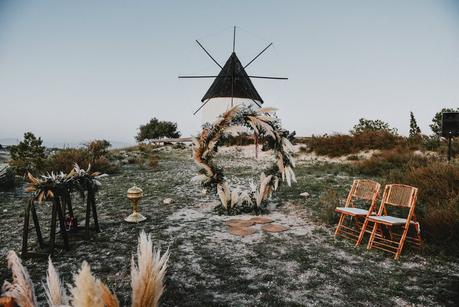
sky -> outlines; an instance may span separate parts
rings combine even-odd
[[[197,38],[222,65],[231,54],[233,25],[237,26],[236,51],[242,63],[246,63],[272,41],[274,45],[246,69],[248,74],[287,77],[288,81],[252,80],[267,106],[276,107],[284,127],[301,135],[347,132],[361,117],[384,120],[404,134],[409,131],[409,111],[413,112],[423,132],[430,134],[429,125],[434,114],[444,107],[459,107],[459,0],[398,0],[244,1],[175,1],[92,1],[46,0],[38,1],[0,0],[0,138],[21,138],[24,132],[31,131],[49,142],[76,143],[100,138],[132,144],[138,128],[152,117],[176,122],[184,137],[197,134],[202,123],[201,117],[192,114],[201,104],[200,100],[213,80],[209,79],[179,80],[177,75],[200,74],[218,74],[219,69],[195,43]]]

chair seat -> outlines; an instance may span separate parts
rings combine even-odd
[[[406,219],[392,216],[370,216],[368,219],[371,221],[385,223],[383,224],[398,225],[402,225],[406,223]],[[410,222],[413,224],[416,222],[412,221]]]
[[[365,216],[368,214],[368,210],[358,208],[348,207],[338,207],[334,210],[337,212],[355,216]]]

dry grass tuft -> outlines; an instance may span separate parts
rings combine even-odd
[[[147,236],[143,230],[139,236],[139,241],[137,251],[137,266],[133,256],[131,262],[131,276],[132,298],[132,307],[154,306],[158,306],[159,300],[164,290],[164,277],[166,272],[169,255],[168,251],[161,256],[160,250],[157,251],[153,248],[150,234]]]
[[[7,255],[8,266],[12,272],[13,279],[12,283],[5,281],[3,287],[4,295],[10,297],[14,298],[15,302],[20,306],[25,307],[33,307],[37,306],[37,303],[33,283],[30,277],[26,268],[22,264],[21,260],[14,251],[9,251]]]

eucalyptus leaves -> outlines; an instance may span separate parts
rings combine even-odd
[[[219,197],[221,202],[220,210],[230,214],[245,212],[253,212],[258,213],[266,207],[267,201],[277,189],[281,182],[286,181],[289,186],[296,180],[293,168],[296,166],[292,157],[293,147],[287,137],[289,132],[281,128],[278,118],[271,115],[276,109],[270,108],[263,108],[255,110],[249,107],[235,106],[224,113],[210,126],[204,127],[197,138],[193,139],[193,156],[196,163],[200,168],[199,175],[193,177],[192,181],[201,183],[205,187],[215,190]],[[225,178],[222,168],[214,163],[213,158],[218,149],[219,143],[223,135],[247,129],[251,130],[266,143],[264,147],[273,151],[277,161],[261,175],[259,185],[253,187],[248,191],[243,191],[238,188],[231,189]]]

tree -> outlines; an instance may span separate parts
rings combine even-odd
[[[421,133],[421,131],[414,116],[413,112],[410,112],[410,125],[409,136],[410,138],[414,138],[420,135]]]
[[[442,110],[441,111],[436,113],[433,118],[432,120],[432,124],[430,124],[430,127],[432,131],[436,136],[441,137],[442,128],[442,113],[449,112],[459,112],[459,108],[456,109],[452,108],[442,108]]]
[[[177,124],[172,122],[166,121],[160,121],[156,118],[152,118],[147,124],[139,126],[139,131],[136,137],[137,142],[141,142],[145,140],[149,140],[161,138],[177,138],[181,135],[179,131],[177,131]]]
[[[12,160],[11,160],[10,164],[13,168],[17,174],[23,175],[27,172],[36,173],[44,168],[46,159],[45,148],[42,144],[43,142],[41,138],[37,138],[32,132],[26,132],[24,135],[24,139],[17,145],[11,146],[10,152]]]
[[[363,118],[359,118],[359,123],[354,126],[352,130],[350,130],[350,133],[354,135],[370,131],[383,131],[396,135],[397,133],[397,129],[395,128],[391,128],[388,123],[382,121],[378,119],[379,120],[371,120]]]

